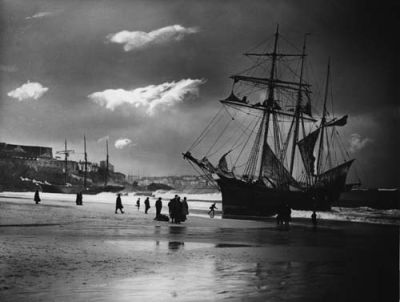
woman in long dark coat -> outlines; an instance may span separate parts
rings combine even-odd
[[[175,223],[180,224],[180,223],[182,220],[182,204],[180,200],[180,199],[179,195],[175,200]]]
[[[147,214],[149,209],[150,209],[150,202],[148,197],[147,197],[144,202],[145,206],[145,214]]]
[[[35,192],[34,196],[34,200],[37,205],[41,200],[39,195],[39,191],[38,188]]]
[[[190,213],[189,212],[188,206],[187,199],[185,196],[182,202],[182,221],[185,221],[186,220],[186,216]]]
[[[115,214],[117,214],[117,210],[119,209],[121,213],[124,213],[123,208],[121,197],[121,194],[118,194],[116,201],[116,205]]]

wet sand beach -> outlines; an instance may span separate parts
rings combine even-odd
[[[114,205],[94,202],[78,206],[68,201],[42,198],[42,203],[36,206],[31,199],[11,197],[0,197],[0,301],[248,301],[398,301],[399,273],[399,235],[398,226],[330,221],[321,221],[317,230],[313,230],[310,221],[294,218],[289,231],[277,228],[274,220],[258,221],[215,219],[189,216],[187,221],[179,225],[163,222],[154,221],[155,207],[151,208],[148,215],[135,207],[134,200],[124,202],[125,214],[114,214]],[[166,201],[162,212],[167,213]]]

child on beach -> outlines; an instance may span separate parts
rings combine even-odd
[[[138,211],[140,208],[140,198],[138,198],[137,202],[136,200],[136,204]]]
[[[215,213],[215,209],[217,209],[216,204],[215,202],[214,204],[213,204],[209,207],[210,211],[207,213],[209,214],[211,218],[213,218]]]

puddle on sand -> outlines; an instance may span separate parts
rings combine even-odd
[[[243,244],[221,243],[217,244],[198,242],[169,241],[163,241],[155,240],[157,241],[147,240],[109,240],[105,242],[124,249],[136,251],[148,251],[183,250],[190,250],[206,248],[235,248],[254,247],[258,247],[256,246]]]
[[[215,247],[215,244],[207,243],[193,242],[171,241],[162,241],[140,240],[107,240],[106,243],[114,245],[119,248],[135,251],[158,251],[175,250],[173,251],[182,250],[190,250]]]
[[[248,247],[257,247],[257,246],[242,244],[237,244],[223,243],[219,243],[221,244],[216,244],[215,247],[218,248],[231,248]]]

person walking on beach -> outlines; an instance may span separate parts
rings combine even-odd
[[[150,205],[149,198],[148,196],[145,200],[144,205],[145,203],[145,214],[148,214],[148,210],[150,209]]]
[[[136,206],[139,211],[140,208],[140,198],[138,198],[136,202]]]
[[[76,196],[76,205],[82,205],[82,193],[80,192],[78,192]]]
[[[159,197],[156,202],[155,204],[156,210],[156,219],[159,219],[161,214],[162,204],[162,202],[161,197]]]
[[[34,195],[34,200],[36,204],[40,203],[41,201],[39,194],[39,190],[37,188]]]
[[[189,211],[188,206],[187,199],[188,198],[184,197],[182,203],[182,221],[186,221],[187,217],[188,214],[189,216]]]
[[[283,216],[283,220],[285,224],[285,228],[288,229],[289,229],[289,224],[291,220],[291,209],[289,205],[289,204],[286,203],[284,208],[283,211],[284,209]]]
[[[217,209],[216,204],[217,203],[214,203],[209,207],[210,211],[208,213],[211,218],[213,218],[215,214],[215,209]]]
[[[281,204],[278,209],[276,218],[278,227],[282,225],[283,225],[284,208]]]
[[[116,206],[115,213],[116,215],[119,208],[120,211],[122,215],[124,213],[123,208],[121,197],[121,195],[119,192],[116,199]]]
[[[311,216],[311,220],[313,225],[313,228],[316,229],[317,225],[317,218],[316,211],[314,210]]]

